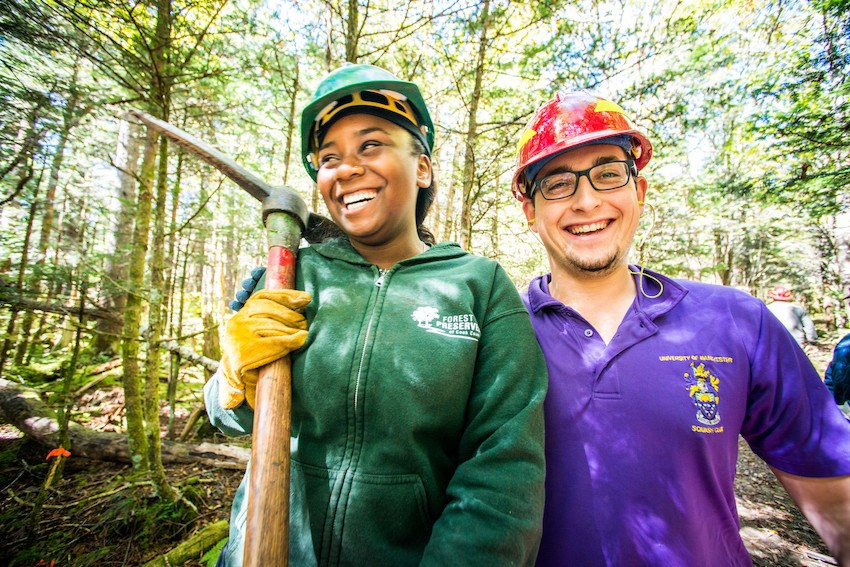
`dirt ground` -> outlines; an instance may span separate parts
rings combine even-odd
[[[202,527],[222,519],[228,519],[230,504],[241,476],[239,471],[202,468],[196,465],[168,466],[166,472],[172,484],[179,487],[198,509],[197,514],[164,506],[152,493],[150,484],[131,484],[130,467],[73,457],[68,459],[62,480],[52,491],[39,516],[34,518],[32,511],[38,489],[47,472],[44,449],[21,437],[20,432],[8,425],[0,425],[0,559],[0,565],[12,565],[45,567],[98,565],[103,567],[140,565],[164,553]],[[756,566],[770,567],[835,565],[824,545],[789,499],[765,464],[741,440],[736,491],[742,527],[741,533]],[[108,419],[93,422],[96,428],[109,430],[120,417],[120,390],[92,393],[100,415],[110,415]],[[825,346],[808,352],[815,365],[822,372],[831,356],[831,350]],[[199,567],[205,564],[199,560],[185,565]]]
[[[139,565],[168,550],[200,527],[228,517],[230,504],[241,477],[241,472],[229,470],[205,470],[197,466],[169,466],[166,472],[174,485],[181,485],[191,478],[201,490],[194,493],[193,502],[198,506],[199,514],[195,520],[163,517],[147,518],[133,510],[152,498],[150,486],[142,486],[132,490],[126,480],[130,473],[129,467],[83,459],[69,459],[63,480],[54,492],[35,528],[28,521],[27,512],[44,475],[43,449],[29,442],[8,439],[14,433],[6,425],[0,432],[6,439],[0,442],[0,450],[8,449],[16,453],[17,462],[5,462],[0,470],[4,499],[0,507],[0,565],[49,566],[52,559],[56,566],[73,565],[125,566]],[[736,488],[743,538],[756,566],[769,567],[834,565],[824,545],[781,488],[769,470],[742,441]],[[21,558],[30,534],[33,550]],[[52,553],[61,541],[65,554]],[[194,567],[205,565],[198,561],[185,564]],[[41,546],[45,554],[34,553]]]

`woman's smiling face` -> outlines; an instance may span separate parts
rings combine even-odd
[[[413,152],[411,133],[387,120],[367,114],[354,114],[340,119],[330,127],[319,148],[317,184],[331,216],[353,242],[369,246],[384,246],[404,238],[418,238],[415,216],[415,207],[419,189],[430,186],[432,172],[429,156]]]

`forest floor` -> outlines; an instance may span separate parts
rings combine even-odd
[[[196,465],[167,465],[166,472],[168,477],[198,509],[197,515],[187,509],[165,505],[155,497],[149,484],[132,484],[130,466],[73,457],[67,459],[62,481],[53,489],[38,518],[32,516],[33,502],[48,471],[44,448],[26,439],[13,426],[0,424],[0,551],[0,565],[35,567],[83,566],[96,565],[105,567],[140,565],[166,552],[204,526],[229,517],[230,504],[242,475],[241,471],[207,468]],[[765,464],[752,453],[745,442],[741,441],[736,489],[743,539],[757,567],[814,566],[835,565],[822,542],[796,508]],[[78,412],[114,416],[120,412],[109,410],[122,407],[120,388],[99,391],[90,398],[97,401],[97,408],[76,407]],[[823,371],[831,356],[831,349],[825,340],[824,346],[807,350],[817,369]],[[198,567],[208,564],[200,559],[184,565]]]

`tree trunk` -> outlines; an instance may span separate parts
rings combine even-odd
[[[440,234],[440,240],[445,241],[455,241],[456,237],[455,209],[456,195],[456,178],[453,173],[457,168],[457,164],[459,152],[456,144],[452,153],[451,167],[449,177],[449,184],[447,193],[443,224]]]
[[[26,268],[28,264],[28,259],[29,247],[35,215],[37,207],[39,183],[34,190],[31,203],[24,241],[22,246],[21,257],[16,283],[18,291],[23,291]],[[19,311],[14,306],[10,313],[4,341],[0,350],[0,376],[6,363],[9,350],[15,339],[15,327]],[[32,177],[32,161],[28,160],[29,165],[28,170],[22,173],[22,179]],[[24,323],[30,322],[25,328],[27,333],[29,332],[28,326],[31,325],[32,316],[28,311],[24,317]],[[20,360],[16,352],[15,362],[19,364],[23,361],[23,353],[20,353]],[[17,349],[20,351],[26,349]]]
[[[57,251],[59,247],[58,239],[51,242],[54,224],[56,195],[68,140],[72,131],[83,117],[91,111],[90,107],[79,108],[81,95],[77,85],[80,59],[74,62],[72,81],[69,87],[69,95],[62,113],[63,120],[61,128],[57,134],[56,147],[51,163],[43,209],[42,224],[39,237],[37,261],[40,267],[38,271],[42,272],[47,262],[48,247],[52,244]],[[44,290],[43,281],[34,281],[34,286],[40,295]],[[43,319],[39,325],[39,330],[34,336],[38,337],[41,333]],[[26,327],[32,326],[31,320]]]
[[[145,368],[145,400],[144,405],[150,474],[158,494],[170,501],[176,500],[176,494],[169,484],[162,466],[160,454],[161,439],[160,434],[159,411],[160,339],[163,333],[164,321],[164,291],[165,253],[164,230],[167,186],[168,162],[167,140],[160,136],[159,147],[159,165],[151,260],[151,273],[148,330],[148,352]]]
[[[714,270],[722,285],[727,286],[731,284],[732,275],[733,247],[732,237],[720,228],[715,228],[714,233]]]
[[[153,195],[152,187],[155,164],[155,157],[158,135],[153,129],[148,129],[140,176],[138,200],[129,268],[129,289],[124,317],[124,323],[122,344],[123,376],[129,449],[133,457],[134,469],[148,471],[147,444],[145,434],[144,413],[139,374],[139,342],[137,338],[141,327],[145,268],[145,261],[148,249],[149,233]]]
[[[170,314],[172,323],[171,328],[172,336],[181,336],[182,332],[185,303],[185,285],[189,243],[187,238],[186,251],[182,258],[182,267],[180,275],[180,282],[179,305],[177,309],[177,320],[175,325],[174,318],[174,302],[177,295],[174,291],[177,281],[177,270],[173,271],[174,275],[171,286],[171,307]],[[179,380],[180,362],[181,354],[172,351],[171,362],[172,369],[169,375],[168,390],[169,417],[168,428],[168,438],[173,439],[175,432],[175,413],[177,384]],[[178,257],[180,252],[180,247],[178,244],[177,249]],[[174,263],[176,264],[179,258],[175,258]],[[164,349],[168,347],[163,345]]]
[[[295,74],[291,87],[291,95],[288,119],[288,125],[286,137],[286,144],[284,154],[284,168],[283,183],[285,186],[288,182],[288,178],[292,147],[294,133],[296,130],[296,123],[298,116],[296,112],[296,102],[300,87],[300,64],[294,64]],[[318,191],[314,187],[312,206],[312,211],[318,211]]]
[[[845,211],[837,214],[835,224],[836,228],[835,237],[835,263],[838,267],[838,277],[837,288],[839,305],[836,311],[835,321],[838,328],[845,328],[850,326],[850,211]]]
[[[165,217],[168,183],[168,142],[163,136],[159,140],[159,168],[157,177],[151,262],[148,331],[148,350],[145,368],[145,388],[143,408],[147,442],[149,475],[159,496],[174,503],[180,495],[169,483],[162,464],[159,413],[159,401],[160,341],[164,327]],[[155,47],[151,58],[155,69],[154,80],[151,86],[154,99],[160,103],[162,119],[168,121],[171,92],[169,54],[171,47],[171,0],[157,0],[157,13]]]
[[[98,320],[95,328],[96,332],[93,345],[95,352],[114,354],[118,352],[123,322],[120,316],[125,310],[127,297],[126,291],[122,287],[128,277],[130,252],[127,245],[132,239],[135,209],[136,185],[141,139],[138,124],[126,121],[122,121],[119,127],[119,136],[116,154],[120,184],[118,190],[118,211],[113,228],[113,236],[114,250],[108,261],[107,276],[104,280],[103,286],[104,306],[109,310],[119,316],[110,320]]]
[[[361,30],[360,25],[359,3],[358,0],[348,0],[348,5],[347,18],[345,24],[345,61],[353,63],[357,62],[358,55],[357,55],[359,39]]]
[[[33,300],[16,295],[10,295],[0,290],[0,304],[8,305],[14,310],[31,312],[34,311],[64,315],[70,315],[76,312],[74,307],[69,305],[67,301],[63,303],[51,303]],[[88,307],[84,309],[84,314],[89,317],[100,319],[110,319],[114,321],[118,321],[118,315],[110,311],[94,307]]]
[[[214,312],[208,311],[203,315],[204,332],[203,355],[209,360],[217,361],[221,359],[221,352],[219,332],[219,321],[217,320]],[[217,368],[212,368],[205,364],[206,381],[210,378]]]
[[[472,242],[472,191],[475,181],[476,138],[478,134],[477,112],[481,97],[486,58],[489,43],[487,37],[490,21],[489,12],[490,0],[484,0],[481,10],[478,52],[475,70],[473,91],[470,98],[464,149],[464,159],[462,181],[461,240],[461,246],[471,252]]]
[[[14,426],[45,448],[57,448],[59,441],[58,433],[59,425],[55,413],[41,401],[39,393],[34,389],[0,378],[0,410],[6,422]],[[189,444],[162,442],[162,461],[168,463],[194,463],[228,469],[244,469],[250,456],[250,449],[233,445],[204,443]],[[70,442],[70,450],[73,456],[135,465],[136,460],[132,459],[127,437],[118,433],[92,431],[71,420],[68,426],[68,435]]]

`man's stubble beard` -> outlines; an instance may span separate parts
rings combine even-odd
[[[578,258],[571,254],[566,249],[562,249],[560,255],[563,266],[569,271],[584,274],[591,277],[599,277],[607,275],[613,272],[623,264],[627,263],[627,256],[633,242],[630,240],[624,251],[619,248],[613,251],[608,257],[601,260],[586,260]]]

